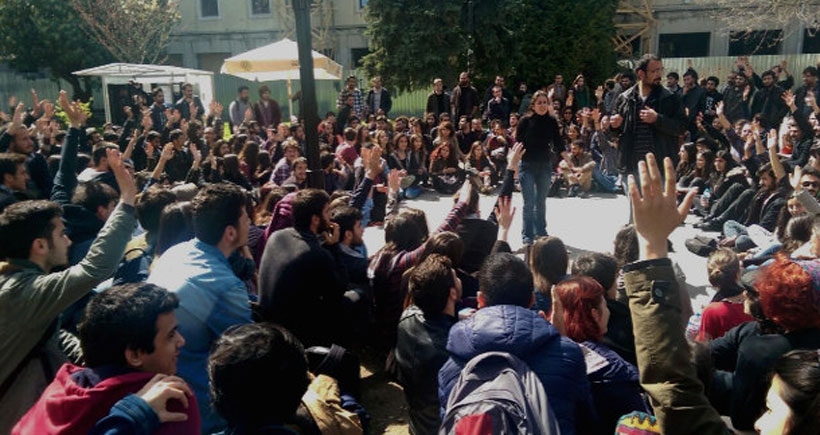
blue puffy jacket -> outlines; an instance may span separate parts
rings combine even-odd
[[[471,317],[455,324],[450,331],[447,346],[450,357],[439,372],[439,397],[443,415],[451,390],[467,362],[479,354],[490,351],[501,351],[511,353],[526,362],[542,382],[563,435],[576,433],[576,416],[590,414],[590,385],[587,378],[584,358],[580,347],[570,339],[561,336],[555,328],[535,312],[525,308],[511,305],[500,305],[480,309]]]

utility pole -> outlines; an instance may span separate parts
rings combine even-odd
[[[300,67],[301,103],[301,115],[304,120],[304,126],[308,167],[311,171],[308,175],[308,183],[311,188],[324,189],[324,177],[320,163],[319,155],[318,132],[317,128],[319,121],[315,87],[314,68],[311,50],[312,44],[310,17],[310,8],[311,0],[292,0],[293,5]]]
[[[474,40],[474,9],[473,0],[467,0],[468,14],[468,39],[469,45],[467,51],[467,71],[471,78],[472,76],[472,63]]]

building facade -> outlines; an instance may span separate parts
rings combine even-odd
[[[167,49],[169,64],[218,72],[224,59],[229,57],[287,37],[296,40],[292,0],[181,0],[179,5],[182,19],[173,33],[173,38]],[[331,56],[348,71],[356,68],[358,59],[367,53],[367,40],[365,36],[364,8],[367,0],[315,0],[311,9],[311,24],[313,36],[313,49]]]

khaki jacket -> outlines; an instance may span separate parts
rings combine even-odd
[[[719,414],[710,404],[690,358],[690,350],[682,327],[679,289],[671,261],[667,258],[643,261],[626,265],[624,278],[632,317],[638,366],[641,385],[648,394],[663,434],[727,434],[727,429]]]

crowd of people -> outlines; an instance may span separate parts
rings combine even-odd
[[[123,106],[123,124],[89,128],[86,110],[61,92],[56,102],[35,99],[31,107],[13,100],[0,141],[0,433],[45,433],[364,433],[370,417],[361,404],[358,356],[369,351],[384,361],[384,372],[402,386],[408,407],[410,434],[500,431],[495,413],[461,415],[473,374],[500,365],[520,374],[529,394],[520,395],[530,427],[567,434],[640,433],[727,433],[728,428],[762,433],[816,434],[820,425],[820,144],[818,68],[807,67],[797,90],[784,62],[758,75],[744,57],[722,91],[716,76],[700,81],[696,70],[665,75],[662,60],[647,54],[635,67],[594,88],[580,75],[565,85],[562,75],[531,93],[524,83],[511,93],[500,75],[481,97],[465,71],[451,91],[436,77],[423,117],[391,116],[392,98],[377,76],[366,93],[351,76],[339,96],[337,111],[328,113],[318,127],[324,190],[309,187],[304,126],[285,123],[268,87],[260,86],[258,103],[250,103],[250,90],[243,86],[222,120],[223,105],[213,101],[206,111],[188,83],[175,105],[166,104],[162,90],[135,91],[134,104]],[[613,253],[587,253],[571,260],[562,239],[547,233],[546,206],[549,196],[585,196],[591,189],[628,195],[631,222],[613,237]],[[703,218],[696,226],[721,235],[695,237],[687,247],[709,257],[706,272],[715,292],[710,304],[696,314],[669,254],[668,237],[692,213]],[[443,221],[430,228],[425,212],[402,203],[434,190],[453,197],[451,209]],[[521,252],[513,252],[507,240],[514,215],[511,198],[518,189],[523,197]],[[370,225],[384,226],[384,245],[369,253],[362,236]],[[498,196],[492,210],[479,210],[480,194]]]

